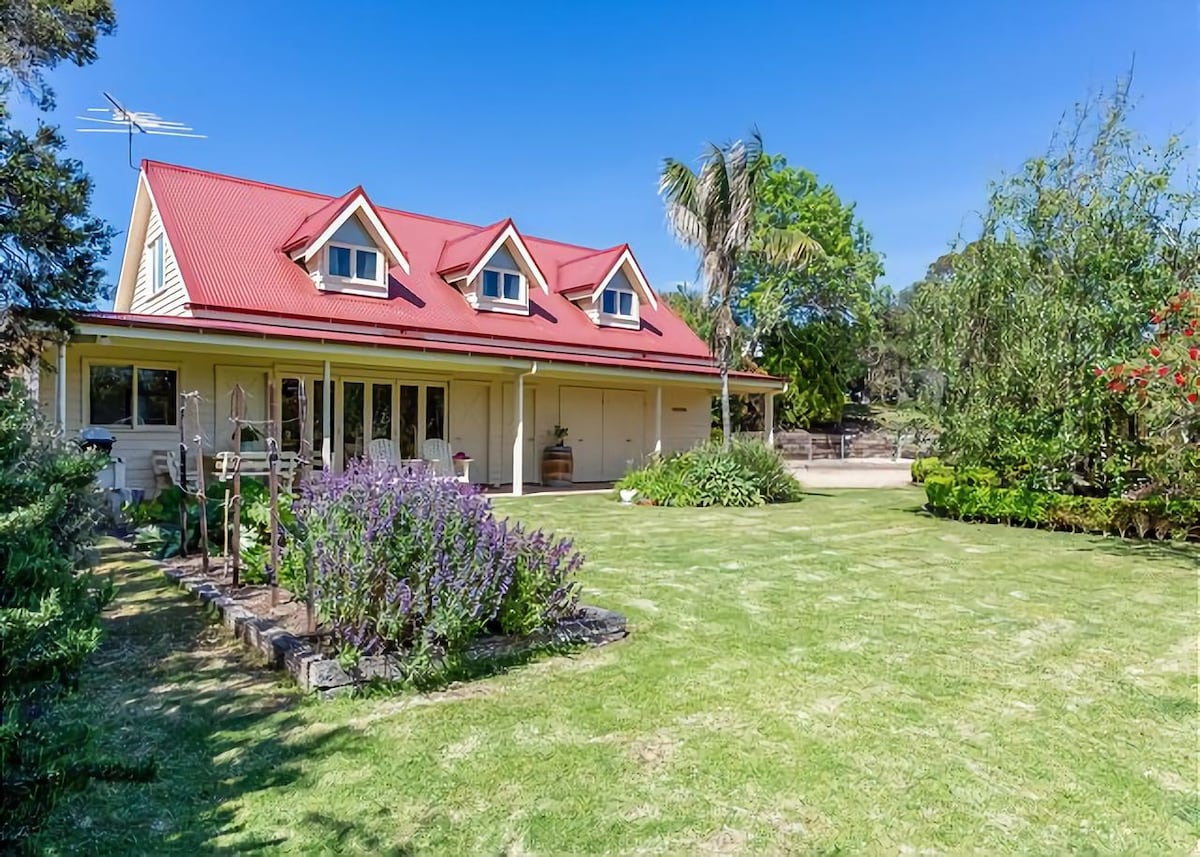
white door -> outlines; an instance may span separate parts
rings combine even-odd
[[[234,387],[240,384],[244,391],[244,419],[250,421],[259,434],[265,436],[267,428],[267,370],[263,368],[253,368],[217,365],[215,369],[215,397],[214,406],[215,422],[212,443],[214,451],[236,451],[240,449],[240,443],[234,440],[231,421],[231,395]]]
[[[643,454],[644,432],[644,394],[636,391],[605,390],[603,396],[603,477],[605,481],[615,481],[621,478],[628,469],[637,466]]]
[[[472,460],[470,467],[470,480],[475,483],[486,483],[488,475],[489,384],[476,382],[452,381],[449,390],[449,411],[450,441],[454,452],[465,452]]]
[[[540,460],[535,451],[536,432],[535,391],[532,387],[526,386],[524,392],[523,421],[524,425],[525,445],[523,453],[523,467],[524,481],[535,483],[540,481]],[[512,457],[515,416],[514,412],[515,400],[515,388],[512,383],[502,384],[502,468],[500,478],[503,483],[510,483],[512,476]]]
[[[604,481],[604,454],[603,431],[604,395],[603,390],[565,386],[560,389],[560,424],[568,429],[568,435],[564,442],[572,448],[575,482]]]

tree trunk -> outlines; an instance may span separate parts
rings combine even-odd
[[[719,320],[717,352],[721,383],[722,449],[727,452],[731,449],[732,441],[732,432],[729,385],[729,372],[731,361],[731,334],[730,327],[723,318]]]
[[[723,444],[723,450],[727,452],[731,449],[732,435],[730,405],[728,360],[723,360],[720,368],[721,386],[721,401]]]

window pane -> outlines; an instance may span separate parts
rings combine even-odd
[[[400,405],[398,418],[399,426],[399,442],[401,458],[406,459],[412,459],[417,457],[417,445],[416,447],[419,395],[419,388],[415,386],[403,385],[400,389]]]
[[[504,299],[516,301],[520,299],[520,276],[513,274],[504,274]]]
[[[287,452],[299,452],[301,438],[300,407],[299,397],[300,389],[300,381],[295,378],[283,378],[281,384],[281,394],[280,449]]]
[[[132,366],[90,366],[90,423],[101,425],[132,425],[132,388],[133,370]]]
[[[381,438],[392,439],[392,384],[372,384],[372,410],[371,439]]]
[[[329,272],[331,276],[350,277],[350,249],[342,247],[330,247],[329,252]]]
[[[138,425],[151,425],[172,426],[177,424],[176,372],[172,370],[139,369],[137,395]]]
[[[364,384],[360,382],[345,382],[343,386],[343,464],[364,454],[363,434],[364,430]]]
[[[500,294],[499,272],[486,270],[483,273],[482,292],[485,297],[494,298],[498,298]]]
[[[445,388],[431,386],[426,388],[426,426],[425,439],[445,439]]]
[[[152,291],[157,292],[162,288],[164,277],[164,243],[163,238],[161,235],[152,243],[152,257],[151,261],[152,267],[151,275],[152,285]]]
[[[324,463],[321,457],[324,436],[323,429],[323,405],[325,392],[323,380],[314,380],[313,385],[313,392],[311,400],[311,414],[310,419],[313,426],[312,434],[314,451],[314,465],[322,468]],[[331,397],[336,389],[336,381],[331,381],[330,388]]]
[[[632,316],[633,312],[633,297],[632,293],[622,291],[619,295],[619,302],[620,314],[624,316]]]
[[[602,294],[602,312],[609,314],[615,314],[617,309],[616,293],[610,289],[606,289]]]
[[[377,258],[378,254],[374,251],[366,251],[360,250],[356,252],[356,276],[360,279],[375,281],[376,277]]]

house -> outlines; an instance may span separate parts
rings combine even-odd
[[[139,173],[113,312],[86,313],[69,343],[46,355],[51,369],[39,384],[41,407],[70,435],[89,425],[112,428],[128,487],[155,490],[155,457],[179,445],[183,394],[195,391],[183,428],[189,444],[198,423],[205,456],[239,447],[230,424],[230,392],[239,384],[246,392],[246,417],[275,434],[283,450],[298,450],[303,433],[311,439],[316,467],[341,468],[376,438],[390,438],[405,458],[419,457],[423,440],[440,437],[472,458],[471,481],[511,486],[514,494],[540,479],[541,449],[552,443],[554,426],[568,427],[576,482],[612,481],[649,453],[683,449],[707,438],[718,375],[708,348],[658,297],[627,244],[598,250],[522,234],[510,218],[482,227],[377,206],[360,185],[337,198],[148,160]],[[783,383],[763,375],[736,373],[730,377],[733,392],[775,394]],[[298,424],[302,388],[310,426]]]

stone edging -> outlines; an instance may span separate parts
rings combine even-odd
[[[163,573],[170,581],[200,600],[205,607],[215,612],[224,626],[241,642],[263,656],[270,667],[287,671],[303,690],[329,695],[351,690],[375,680],[392,680],[401,674],[399,659],[392,655],[362,657],[354,668],[347,670],[336,659],[320,653],[307,643],[267,619],[250,611],[222,592],[216,583],[200,574],[177,568],[163,566]],[[464,654],[470,661],[515,654],[549,644],[585,644],[596,647],[628,636],[626,618],[620,614],[597,607],[583,606],[578,616],[552,629],[524,637],[490,636],[477,639]]]

